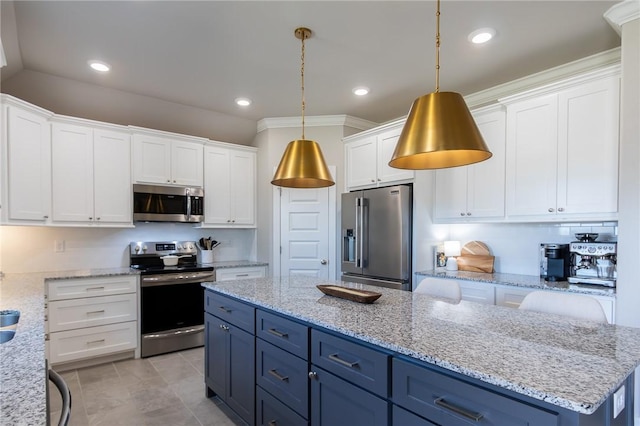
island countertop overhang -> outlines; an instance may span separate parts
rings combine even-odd
[[[408,292],[356,284],[340,284],[381,292],[383,297],[369,306],[324,295],[314,286],[328,281],[302,276],[294,277],[255,279],[225,283],[204,283],[205,288],[288,316],[311,325],[331,330],[417,360],[523,395],[583,414],[592,414],[626,379],[640,362],[640,329],[590,323],[496,306],[489,306],[465,301],[455,304]]]

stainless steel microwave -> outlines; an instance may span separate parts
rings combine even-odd
[[[204,220],[204,189],[197,187],[185,187],[154,185],[133,184],[133,221],[139,221],[162,222],[190,222],[188,223],[201,222]]]

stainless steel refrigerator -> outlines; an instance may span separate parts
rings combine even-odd
[[[342,194],[342,213],[341,217],[342,237],[342,259],[341,264],[342,280],[406,290],[411,290],[412,187],[407,185],[396,186],[364,190]]]

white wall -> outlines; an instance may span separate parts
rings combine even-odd
[[[255,230],[198,229],[189,224],[165,223],[138,223],[135,228],[118,229],[114,228],[79,228],[11,226],[3,226],[0,253],[2,260],[2,272],[9,273],[55,271],[78,269],[122,267],[129,267],[129,243],[133,241],[197,240],[201,237],[211,237],[223,244],[214,250],[214,261],[235,260],[256,260]],[[55,241],[64,241],[65,251],[61,253],[54,252]]]

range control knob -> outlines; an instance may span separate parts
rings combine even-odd
[[[147,247],[145,244],[142,248],[142,251],[145,252],[146,252],[148,248]]]
[[[140,251],[141,247],[138,245],[137,244],[134,248],[134,252],[138,253]]]

